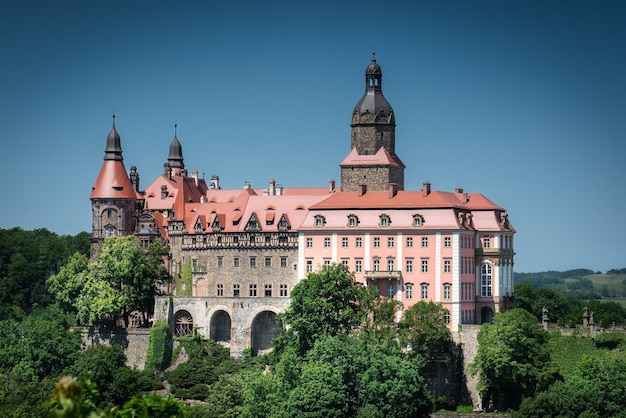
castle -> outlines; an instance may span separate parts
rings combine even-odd
[[[91,194],[93,217],[92,241],[96,243],[109,236],[136,235],[145,247],[154,240],[161,240],[169,249],[168,267],[172,276],[191,270],[191,281],[183,296],[163,286],[173,297],[157,297],[154,319],[168,319],[176,336],[188,335],[195,329],[205,336],[230,345],[231,353],[238,354],[248,347],[255,352],[271,348],[271,339],[277,335],[275,316],[288,306],[291,289],[310,272],[331,263],[345,263],[360,283],[377,288],[381,295],[401,301],[404,309],[421,300],[440,302],[450,313],[446,320],[453,331],[461,324],[478,324],[489,321],[496,312],[508,309],[513,290],[514,230],[508,219],[507,211],[479,193],[469,193],[460,188],[450,192],[432,190],[428,182],[420,190],[404,191],[404,164],[395,152],[395,114],[382,92],[382,71],[374,56],[365,71],[365,92],[351,113],[351,151],[340,163],[341,181],[338,187],[332,179],[327,186],[315,188],[285,188],[272,179],[266,188],[254,188],[246,182],[241,189],[223,190],[216,175],[207,182],[193,169],[190,176],[185,166],[181,144],[175,133],[162,174],[142,191],[136,167],[127,172],[123,163],[120,137],[114,124],[107,138],[104,161]]]

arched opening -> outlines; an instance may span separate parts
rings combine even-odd
[[[179,337],[192,336],[194,327],[193,326],[193,318],[189,312],[184,310],[176,311],[175,317],[175,321],[174,336]]]
[[[276,321],[276,313],[269,311],[263,311],[254,318],[251,328],[251,347],[253,355],[257,355],[261,351],[267,350],[272,348],[272,339],[279,335],[279,330]]]
[[[211,318],[210,325],[210,337],[213,341],[217,341],[230,342],[231,338],[231,320],[230,315],[225,311],[222,310],[215,312]]]
[[[492,309],[488,307],[484,307],[481,311],[481,323],[491,323],[493,319],[494,314]]]

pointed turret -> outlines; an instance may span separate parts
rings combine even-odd
[[[176,168],[180,169],[184,169],[184,163],[182,151],[182,146],[177,137],[177,123],[175,126],[175,134],[169,148],[168,163],[170,167],[176,169]]]

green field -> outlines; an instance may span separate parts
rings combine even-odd
[[[609,299],[623,302],[623,298],[626,297],[626,274],[612,274],[610,275],[602,274],[585,275],[583,278],[590,280],[593,284],[593,289],[602,295],[604,299]]]

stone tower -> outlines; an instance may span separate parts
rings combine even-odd
[[[352,113],[351,132],[351,151],[345,159],[340,163],[341,171],[341,191],[357,191],[363,184],[368,190],[375,191],[388,190],[394,183],[398,190],[404,190],[404,165],[395,152],[395,116],[391,106],[382,94],[382,71],[380,65],[376,62],[375,53],[372,60],[366,69],[365,76],[365,93],[356,105]]]
[[[113,115],[113,126],[107,138],[104,161],[96,181],[93,186],[90,197],[92,204],[92,244],[96,244],[109,236],[126,236],[134,233],[137,215],[141,207],[142,196],[138,193],[139,179],[135,166],[131,168],[132,180],[127,173],[123,163],[120,137],[115,126],[115,120]]]

